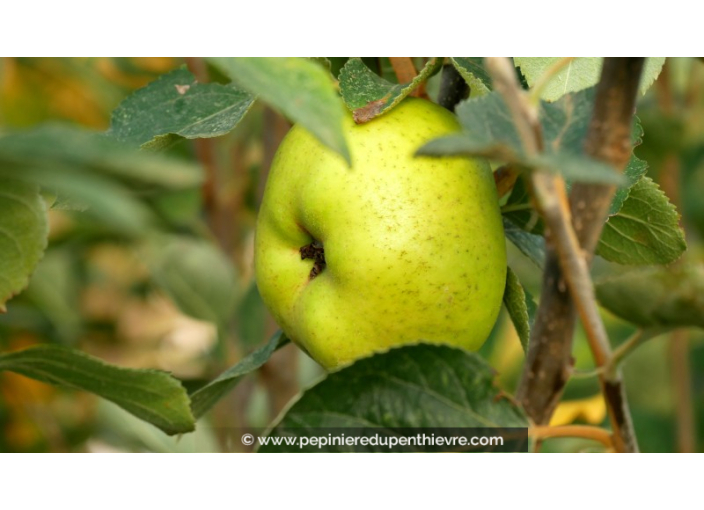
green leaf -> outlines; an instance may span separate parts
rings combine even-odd
[[[523,287],[514,271],[507,267],[507,277],[505,290],[503,298],[504,304],[515,327],[524,351],[527,353],[533,319],[535,312],[535,305],[531,296]]]
[[[544,230],[544,224],[538,213],[533,207],[531,201],[525,182],[525,177],[520,176],[516,181],[509,197],[505,205],[501,209],[503,216],[522,229],[533,234],[542,235]]]
[[[492,87],[491,79],[483,64],[483,57],[451,57],[450,60],[459,73],[467,83],[469,85],[471,97],[477,97],[485,94],[491,91]]]
[[[679,226],[679,214],[656,183],[647,177],[643,177],[630,189],[628,197],[617,214],[610,216],[604,226],[596,253],[606,259],[620,264],[635,265],[666,264],[677,260],[686,249],[684,233]]]
[[[630,188],[642,178],[646,174],[648,167],[648,163],[640,159],[633,152],[624,171],[624,175],[627,181],[627,185],[617,189],[608,213],[611,215],[618,213],[629,194]],[[634,117],[634,122],[631,134],[631,140],[634,148],[638,146],[642,143],[643,131],[639,117]]]
[[[394,429],[412,427],[527,427],[527,421],[520,409],[494,385],[494,371],[478,354],[447,346],[422,344],[393,349],[386,353],[359,360],[351,366],[329,375],[314,387],[304,392],[272,429],[269,436],[284,436],[315,435],[315,431],[324,428],[356,427],[380,429]],[[283,451],[287,446],[273,446],[269,444],[258,451]]]
[[[221,136],[234,129],[250,108],[254,101],[253,96],[232,86],[215,83],[200,84],[185,67],[168,73],[127,97],[112,113],[110,135],[121,141],[140,146],[152,141],[156,136],[173,135],[172,139],[177,140],[183,138],[207,138]]]
[[[0,174],[17,174],[21,169],[32,168],[41,170],[43,174],[56,173],[58,168],[64,168],[88,174],[95,173],[105,176],[115,177],[136,183],[154,185],[172,189],[181,189],[199,185],[203,178],[201,169],[189,162],[164,155],[135,150],[132,146],[118,141],[101,133],[94,132],[72,126],[57,124],[47,124],[33,130],[9,135],[0,138]]]
[[[532,234],[520,228],[504,217],[503,222],[505,236],[525,255],[538,267],[542,269],[544,264],[545,256],[545,242],[543,237]]]
[[[596,293],[601,305],[616,315],[642,328],[672,328],[697,326],[704,328],[704,265],[683,264],[669,267],[656,267],[632,271],[600,281],[596,283]]]
[[[544,143],[544,152],[536,156],[526,154],[508,108],[500,94],[493,92],[477,98],[471,98],[459,104],[456,111],[463,128],[463,133],[433,140],[420,149],[417,153],[428,155],[457,155],[478,156],[506,162],[521,168],[533,168],[546,169],[563,174],[565,178],[576,181],[624,184],[627,180],[609,165],[588,157],[582,153],[582,147],[592,110],[594,91],[590,90],[566,96],[556,103],[542,103],[539,111]]]
[[[264,365],[275,351],[290,341],[282,332],[277,332],[266,345],[253,352],[209,383],[191,394],[191,408],[196,419],[200,418],[237,385],[243,377]]]
[[[241,87],[256,95],[296,123],[300,123],[324,144],[341,154],[349,164],[350,157],[342,129],[344,114],[344,108],[336,91],[330,74],[319,64],[303,58],[232,58],[219,57],[208,59],[211,63],[220,69]]]
[[[158,241],[148,247],[148,259],[156,282],[173,300],[182,312],[197,319],[214,323],[219,326],[223,325],[231,318],[239,297],[239,287],[233,265],[216,245],[208,241],[184,236],[172,236]]]
[[[254,346],[262,342],[265,337],[266,317],[266,309],[257,288],[256,284],[252,283],[241,301],[237,311],[237,328],[238,336],[243,345],[247,347]]]
[[[191,413],[187,394],[179,381],[165,372],[155,370],[120,368],[78,351],[63,346],[53,345],[42,345],[22,350],[0,355],[0,371],[7,370],[47,383],[88,391],[111,401],[143,420],[151,423],[170,435],[189,432],[195,429],[195,421]]]
[[[47,244],[48,224],[45,202],[34,185],[0,177],[0,313],[6,311],[5,305],[9,299],[24,289],[29,282],[29,278],[43,254]]]
[[[582,90],[596,85],[600,78],[603,59],[596,57],[577,57],[553,76],[544,89],[541,98],[547,101],[554,101],[568,93]],[[520,69],[531,87],[539,80],[550,67],[559,61],[562,57],[514,57],[514,62]],[[640,91],[643,95],[658,76],[665,62],[665,57],[651,57],[646,60],[640,85]]]
[[[356,57],[348,60],[339,75],[341,93],[346,106],[351,110],[357,123],[367,122],[393,108],[412,92],[419,85],[426,80],[442,66],[442,58],[431,58],[416,77],[410,83],[402,84],[394,84],[387,81],[370,70],[361,59]]]

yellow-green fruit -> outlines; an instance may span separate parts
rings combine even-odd
[[[261,296],[284,332],[324,367],[334,369],[371,354],[396,346],[421,341],[450,344],[474,351],[484,343],[497,318],[505,285],[506,253],[498,201],[491,171],[486,162],[457,157],[434,158],[413,156],[417,149],[432,139],[458,131],[459,127],[453,115],[429,101],[409,98],[388,113],[363,125],[355,125],[350,115],[343,127],[352,158],[351,169],[338,154],[327,148],[301,126],[295,126],[283,140],[272,165],[258,219],[255,247],[256,280]]]

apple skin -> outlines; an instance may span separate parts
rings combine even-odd
[[[273,161],[258,218],[255,240],[255,275],[261,297],[286,335],[329,371],[339,368],[357,359],[401,345],[423,342],[447,344],[476,351],[487,339],[500,311],[506,276],[506,251],[497,193],[489,165],[484,161],[458,157],[414,157],[418,148],[435,138],[457,132],[460,128],[454,116],[441,107],[426,100],[408,98],[387,114],[357,126],[349,115],[343,127],[352,158],[352,167],[300,126],[294,126],[282,142]],[[323,245],[326,267],[312,279],[313,259],[302,260],[301,249],[315,240]]]

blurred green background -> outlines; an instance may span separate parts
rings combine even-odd
[[[163,195],[135,192],[162,220],[162,232],[177,234],[197,232],[225,254],[236,297],[232,317],[224,329],[183,315],[164,289],[164,279],[179,277],[165,263],[155,266],[143,239],[139,243],[91,219],[78,207],[55,207],[50,210],[50,244],[26,291],[8,302],[8,313],[0,316],[0,353],[39,343],[67,344],[121,366],[167,369],[192,388],[213,377],[267,340],[277,328],[259,300],[252,274],[252,245],[256,212],[273,154],[290,125],[284,118],[257,103],[233,133],[214,139],[187,140],[168,150],[174,156],[201,164],[206,177],[203,187]],[[107,402],[86,393],[52,387],[9,372],[0,372],[0,451],[236,451],[232,431],[266,426],[298,392],[322,376],[321,369],[291,344],[279,351],[256,375],[248,377],[201,422],[196,433],[173,439]],[[133,91],[184,63],[200,81],[219,79],[200,59],[150,58],[120,59],[4,59],[0,60],[0,135],[57,120],[100,130],[109,129],[111,111]],[[660,78],[637,105],[645,136],[636,154],[649,163],[649,175],[656,180],[681,212],[689,248],[684,258],[701,264],[704,224],[704,62],[689,59],[668,59]],[[625,377],[636,430],[642,451],[704,451],[704,334],[694,328],[659,337],[642,346],[625,364]],[[582,423],[608,426],[596,377],[573,378],[553,419],[553,424]],[[499,373],[500,386],[513,394],[523,362],[523,352],[507,313],[503,313],[482,352]],[[540,276],[537,268],[509,244],[509,263],[534,296],[539,296]],[[556,439],[545,442],[542,451],[599,451],[601,446],[586,440]],[[610,338],[615,345],[625,340],[636,328],[604,312]],[[574,353],[576,369],[587,372],[594,366],[582,331],[578,331]],[[220,277],[196,250],[192,261],[203,280]],[[595,261],[594,275],[620,270],[599,259]],[[381,58],[376,63],[387,79],[394,79],[387,61]],[[432,98],[437,92],[437,76],[426,87]],[[333,61],[333,71],[340,68],[342,61]]]

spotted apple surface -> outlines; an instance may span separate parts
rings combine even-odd
[[[506,277],[505,244],[496,190],[488,163],[461,157],[414,157],[416,150],[430,140],[460,130],[454,116],[437,105],[422,99],[406,99],[390,112],[365,124],[355,125],[350,114],[343,127],[352,158],[352,167],[300,126],[294,126],[282,142],[272,165],[258,219],[255,246],[255,274],[261,297],[285,333],[327,369],[336,369],[358,358],[396,346],[421,341],[454,345],[470,350],[478,350],[489,334],[499,313]]]

